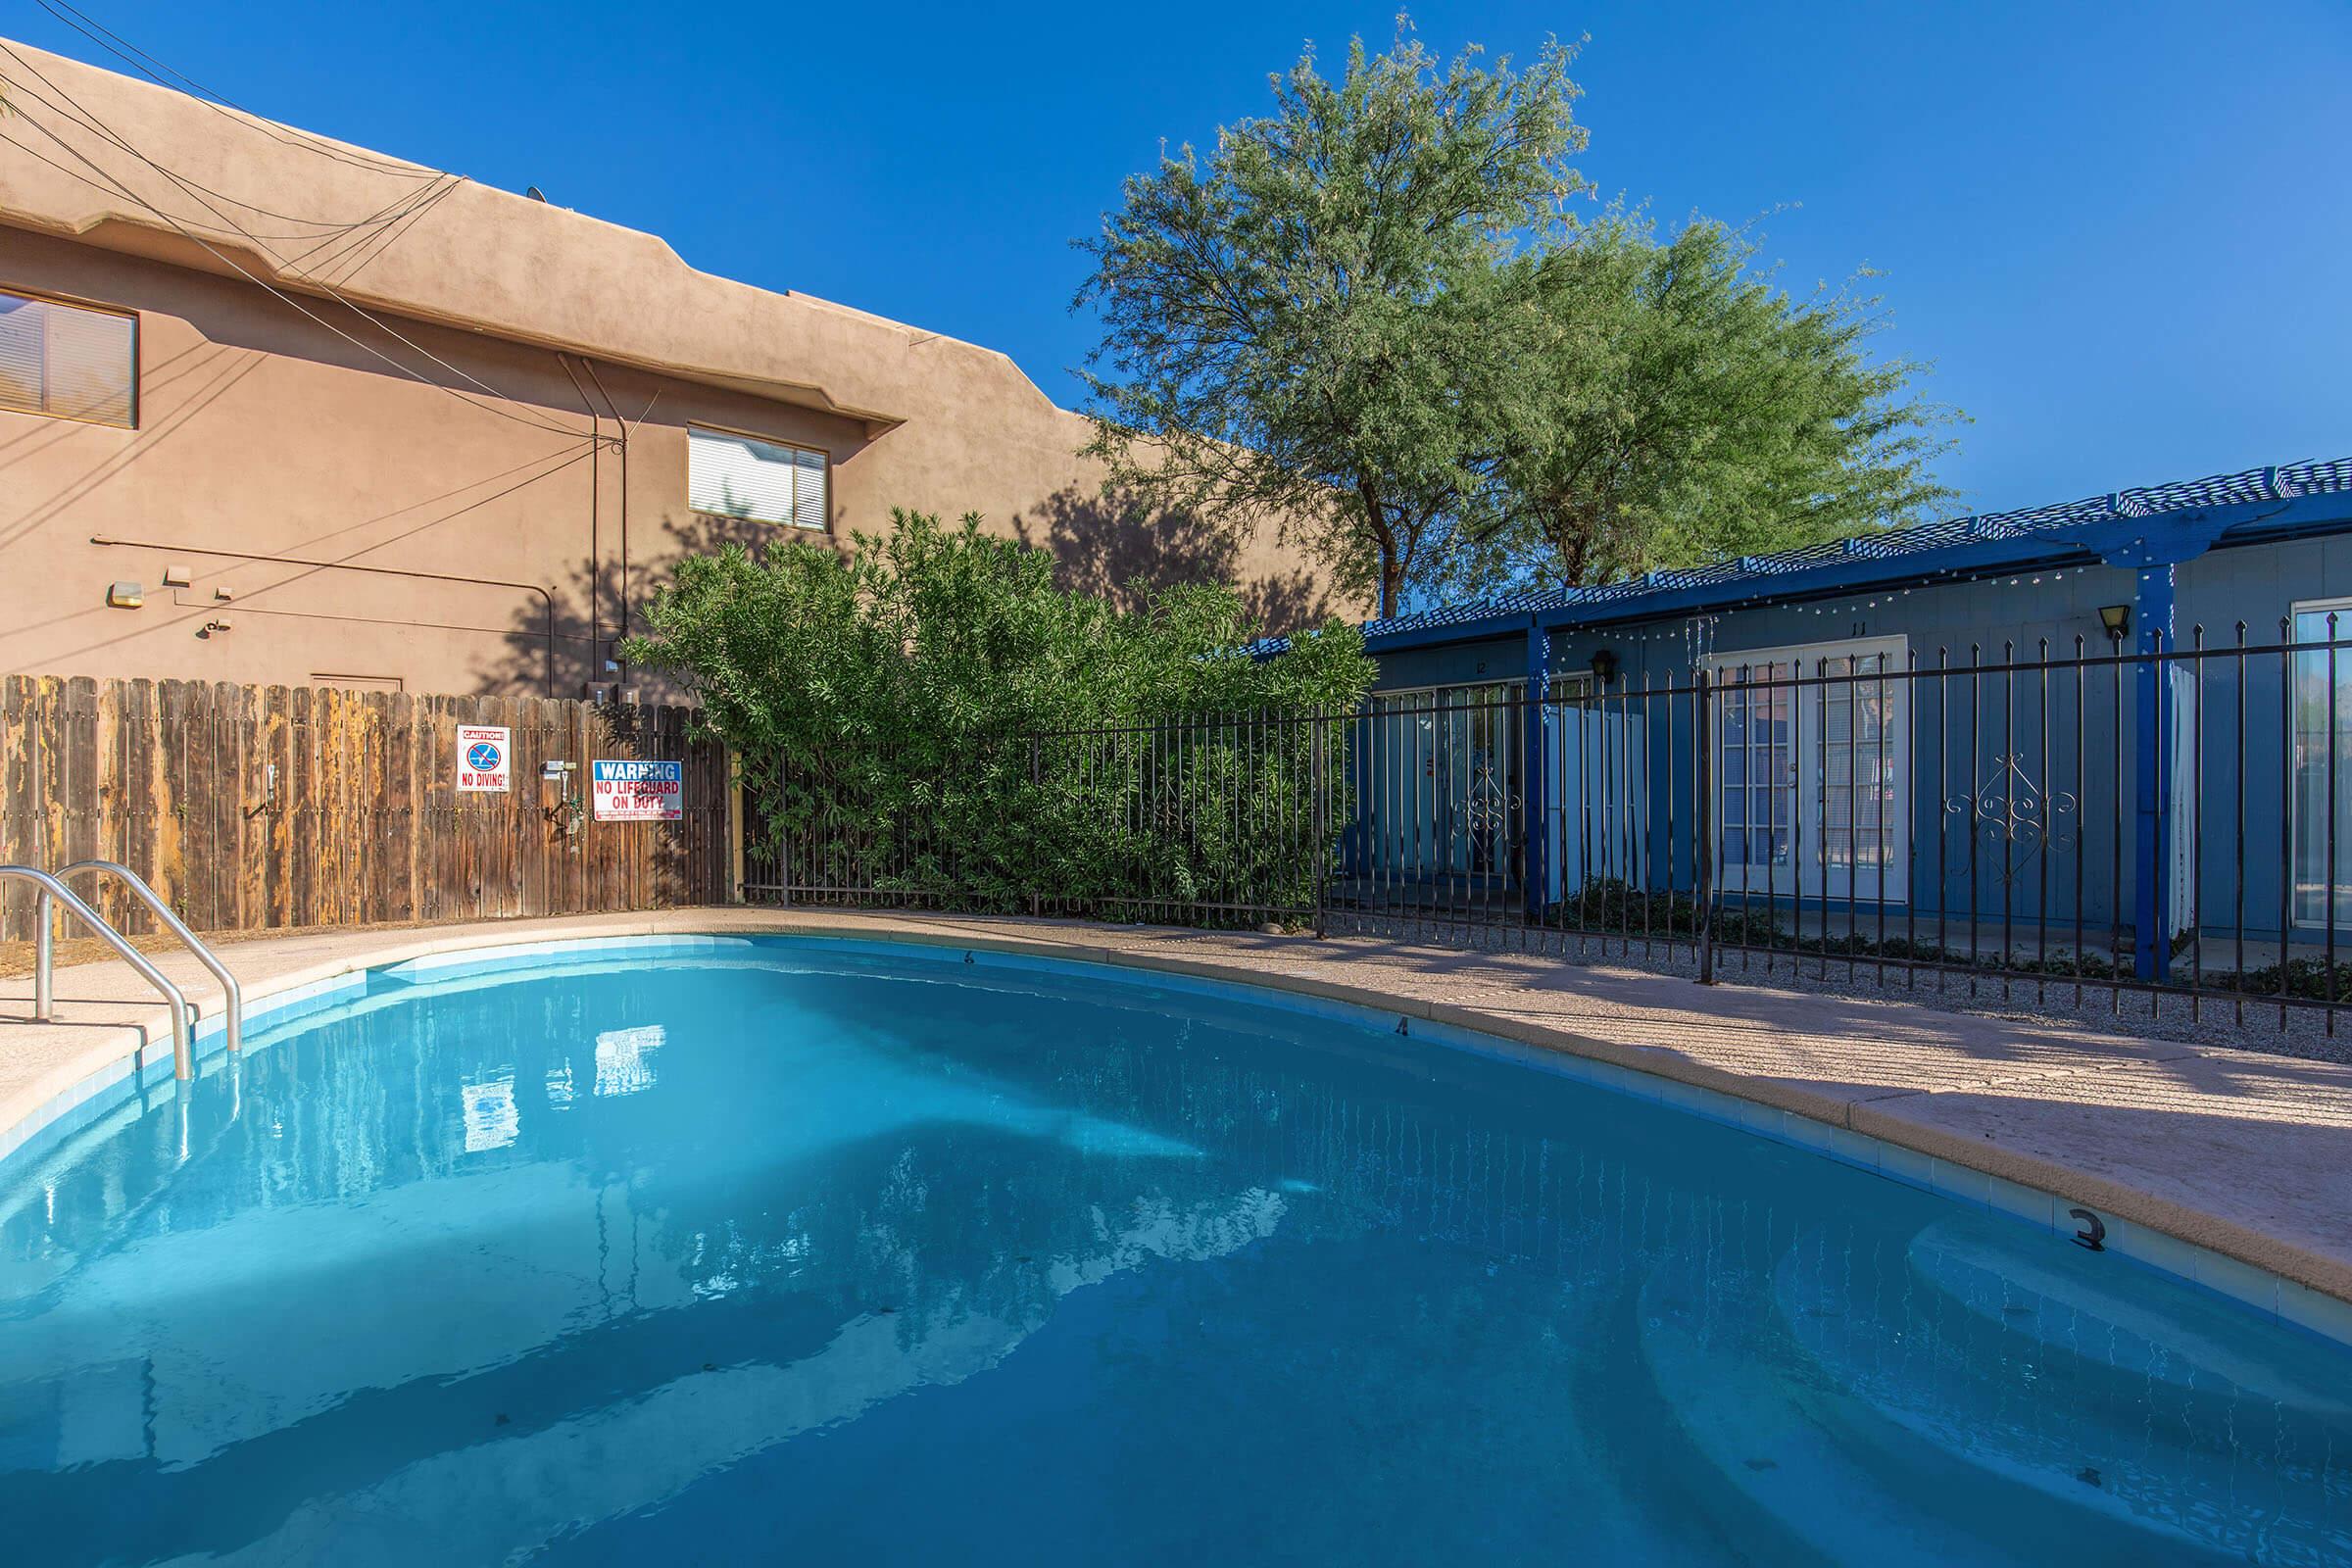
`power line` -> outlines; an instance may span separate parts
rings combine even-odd
[[[38,0],[45,11],[158,84],[188,93],[216,113],[285,144],[305,149],[349,165],[409,177],[421,177],[440,172],[406,161],[381,158],[359,149],[347,148],[295,127],[273,122],[206,87],[62,0]],[[247,118],[238,122],[227,109]]]
[[[75,112],[81,119],[76,121],[86,129],[90,129],[124,151],[154,172],[180,188],[182,194],[195,199],[195,204],[219,219],[223,226],[246,240],[252,240],[253,247],[275,263],[280,270],[292,272],[298,277],[302,277],[313,284],[330,299],[358,317],[391,338],[396,338],[408,348],[412,348],[435,365],[439,366],[454,376],[461,376],[465,381],[468,381],[493,397],[497,397],[505,402],[520,402],[499,388],[468,371],[441,358],[428,348],[411,338],[377,315],[345,296],[324,278],[319,276],[316,270],[309,270],[288,261],[269,247],[260,237],[223,212],[190,188],[183,178],[154,160],[127,141],[123,136],[97,118],[72,94],[45,75],[35,66],[6,45],[0,45],[0,52],[4,52],[26,71],[30,71],[37,81],[71,106],[72,113],[54,104],[50,104],[46,99],[42,99],[42,104],[70,118],[75,118]],[[572,431],[564,425],[552,425],[544,420],[533,420],[519,416],[519,414],[508,414],[508,418],[522,418],[522,423],[539,423],[544,430],[563,430],[566,436]],[[148,212],[164,212],[152,202],[142,202],[148,208]],[[124,195],[131,195],[131,200],[141,200],[141,197],[137,197],[124,188]],[[0,80],[10,80],[10,76],[0,75]],[[19,84],[24,92],[30,92],[30,89],[24,89]],[[461,176],[452,176],[452,178],[461,178]]]
[[[321,326],[403,374],[494,416],[575,438],[581,433],[568,427],[515,414],[438,382],[331,322],[211,243],[168,212],[131,190],[34,117],[20,111],[11,118],[23,120],[66,153],[100,176],[104,183],[90,182],[138,206],[210,254],[213,258]],[[373,322],[366,311],[343,299],[346,307]],[[0,137],[23,149],[23,144],[0,129]],[[398,339],[401,335],[377,320],[376,325]],[[19,85],[0,73],[0,79]]]
[[[511,402],[516,401],[501,389],[444,360],[346,297],[326,281],[279,257],[266,242],[196,192],[172,171],[150,158],[98,118],[5,43],[0,41],[1,50],[62,100],[65,108],[0,73],[0,78],[41,102],[46,107],[101,136],[177,187],[216,218],[224,228],[253,243],[256,248],[282,270],[290,270],[314,284],[344,307],[417,353],[492,396]],[[168,214],[122,186],[122,194],[170,220]],[[63,140],[35,121],[35,126],[65,147]],[[75,150],[68,149],[94,169],[99,168]],[[550,429],[566,428],[525,419]]]
[[[444,181],[416,194],[397,205],[397,212],[388,208],[365,223],[326,238],[288,259],[288,265],[308,275],[382,241],[376,255],[406,226],[414,226],[415,221],[466,182],[461,176],[451,175]],[[347,282],[357,268],[343,272],[341,280]]]
[[[188,192],[202,194],[261,216],[305,226],[315,232],[263,236],[256,231],[240,229],[247,237],[297,240],[331,238],[366,224],[413,196],[414,192],[404,192],[366,217],[351,220],[322,220],[279,212],[210,187],[183,174],[172,176]],[[136,156],[135,149],[74,102],[58,85],[11,48],[11,58],[61,97],[74,104],[77,114],[59,109],[68,119]],[[227,221],[226,215],[205,202],[206,206]]]
[[[179,188],[219,220],[223,228],[245,239],[281,270],[296,273],[353,313],[436,365],[504,402],[518,402],[499,388],[446,361],[337,291],[330,283],[298,266],[290,264],[233,219],[196,194],[171,170],[146,156],[0,40],[0,53],[5,53],[63,101],[64,107],[0,72],[0,78],[84,129],[93,131]],[[268,283],[216,249],[161,208],[140,196],[30,115],[27,122],[77,160],[108,179],[119,193],[156,215],[250,279],[268,288]],[[306,310],[304,314],[420,380],[428,379]],[[502,416],[561,433],[573,434],[569,427],[492,408]],[[443,387],[453,395],[466,398],[458,389]]]

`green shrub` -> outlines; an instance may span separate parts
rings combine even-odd
[[[1260,631],[1231,589],[1205,585],[1137,588],[1134,611],[1055,587],[1049,554],[980,532],[975,516],[951,529],[929,516],[895,511],[887,537],[858,536],[849,558],[786,541],[756,551],[733,545],[682,561],[624,652],[631,662],[671,674],[697,698],[705,728],[728,745],[747,783],[747,830],[798,886],[977,909],[1031,908],[1171,918],[1206,903],[1301,909],[1342,820],[1344,724],[1276,724],[1270,715],[1351,713],[1374,674],[1357,630],[1337,622],[1297,638],[1289,655],[1260,662],[1242,651]],[[1328,793],[1320,816],[1303,800],[1318,785]]]

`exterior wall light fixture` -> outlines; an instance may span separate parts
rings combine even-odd
[[[2098,613],[2102,624],[2111,641],[2119,645],[2131,635],[2132,608],[2130,604],[2118,604],[2099,607]]]

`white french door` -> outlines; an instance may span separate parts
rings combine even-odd
[[[1729,893],[1790,900],[1905,900],[1910,842],[1908,725],[1910,682],[1892,675],[1903,668],[1905,641],[1896,636],[1723,655],[1711,662],[1715,710],[1711,822],[1720,888]]]

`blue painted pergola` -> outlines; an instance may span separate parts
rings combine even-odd
[[[2175,644],[2177,569],[2217,546],[2289,539],[2352,529],[2352,459],[2309,462],[2115,492],[2071,503],[1951,519],[1600,585],[1530,591],[1373,620],[1363,627],[1368,651],[1376,655],[1511,637],[1523,638],[1528,691],[1548,691],[1550,642],[1555,634],[1659,619],[2048,567],[2105,564],[2134,571],[2132,621],[2136,651],[2150,655]],[[2137,864],[2156,865],[2169,834],[2170,784],[2156,748],[2172,722],[2170,690],[2152,660],[2139,666],[2135,691]],[[2162,978],[2169,960],[2167,884],[2162,876],[2137,877],[2135,968],[2142,978]],[[1530,799],[1545,799],[1550,715],[1544,704],[1528,706],[1523,789]],[[1527,834],[1525,887],[1536,919],[1547,885],[1545,834]],[[1275,638],[1250,650],[1263,657],[1289,647]]]

